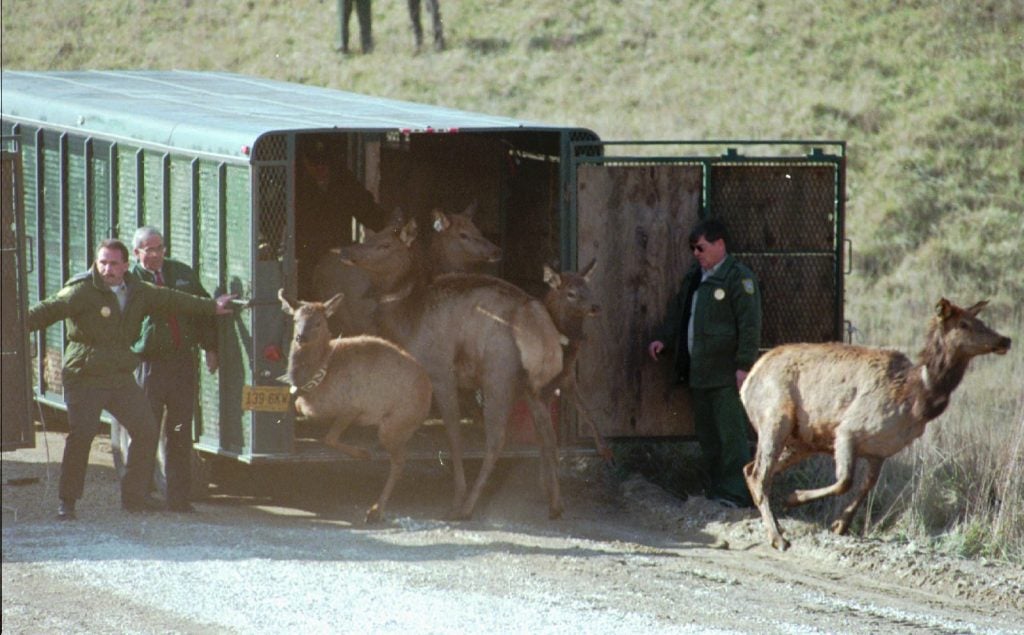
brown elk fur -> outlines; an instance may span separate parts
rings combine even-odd
[[[845,533],[856,510],[876,482],[884,460],[903,449],[924,432],[926,424],[946,410],[951,394],[961,381],[972,358],[989,353],[1006,354],[1012,341],[991,329],[976,316],[986,303],[982,301],[964,310],[943,298],[928,329],[925,346],[916,365],[900,352],[839,344],[795,344],[776,347],[759,359],[741,387],[741,398],[759,438],[754,460],[745,466],[744,474],[755,504],[759,509],[772,546],[783,551],[789,546],[768,503],[773,476],[815,452],[835,455],[836,484],[818,489],[794,491],[787,499],[788,507],[848,491],[853,483],[856,459],[864,458],[869,471],[853,499],[831,525],[834,533]]]
[[[326,303],[292,302],[280,290],[279,295],[284,311],[293,316],[294,326],[289,358],[287,377],[296,395],[295,408],[300,415],[310,418],[332,420],[333,424],[323,442],[355,458],[370,459],[369,450],[339,442],[340,435],[351,425],[376,426],[380,443],[390,456],[390,471],[382,493],[366,515],[366,522],[382,521],[389,497],[404,468],[407,443],[429,414],[432,392],[429,376],[414,358],[390,342],[371,336],[331,339],[328,324],[329,315],[340,305],[343,296],[338,294]]]
[[[421,257],[414,245],[418,230],[414,219],[400,227],[394,226],[369,237],[364,243],[343,248],[343,258],[369,272],[376,288],[381,292],[378,314],[383,334],[403,346],[425,367],[433,382],[434,397],[446,425],[451,448],[455,488],[453,516],[468,519],[505,444],[510,411],[517,398],[525,398],[541,439],[542,467],[549,503],[549,517],[557,517],[563,512],[557,477],[557,449],[548,409],[540,394],[562,370],[562,352],[557,331],[544,307],[515,286],[494,277],[476,274],[446,274],[429,281]],[[462,458],[458,389],[481,390],[486,440],[485,457],[473,489],[467,494]]]
[[[473,220],[479,204],[474,201],[462,213],[446,214],[442,209],[434,209],[431,214],[431,229],[425,242],[428,255],[423,261],[428,268],[431,276],[447,273],[475,271],[480,266],[496,262],[502,258],[502,250],[484,236]],[[377,300],[371,296],[371,284],[365,271],[343,263],[340,257],[340,249],[336,248],[319,260],[313,274],[317,300],[325,300],[338,293],[343,293],[347,301],[330,318],[331,333],[349,336],[359,334],[375,334],[378,328],[374,321]],[[390,223],[400,225],[403,221],[401,210],[396,210]],[[368,235],[372,235],[371,230],[365,230]]]
[[[605,442],[581,394],[576,380],[575,367],[581,345],[586,339],[584,332],[584,319],[600,314],[600,306],[593,302],[593,294],[589,282],[597,260],[593,260],[579,273],[568,271],[560,273],[545,265],[543,270],[544,280],[550,287],[542,300],[559,332],[565,337],[563,341],[563,371],[556,380],[563,398],[568,397],[592,433],[599,454],[607,463],[613,460],[612,452]]]

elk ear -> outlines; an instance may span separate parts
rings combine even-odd
[[[463,215],[471,219],[475,216],[479,208],[479,200],[475,200],[470,203],[464,211]]]
[[[965,311],[966,312],[973,317],[976,317],[979,312],[988,304],[988,300],[983,300],[985,301],[980,301],[970,307],[966,308]]]
[[[418,226],[415,217],[406,222],[399,232],[399,238],[407,247],[411,247],[418,234]]]
[[[324,303],[326,316],[331,317],[341,306],[344,299],[344,292],[339,292]]]
[[[282,310],[289,315],[294,315],[295,310],[298,308],[298,303],[292,301],[286,297],[283,287],[278,291],[278,297],[282,304]]]
[[[585,281],[589,283],[590,279],[589,277],[593,271],[596,265],[596,257],[582,270],[581,274]]]
[[[949,318],[953,314],[955,306],[945,298],[941,298],[939,302],[936,305],[936,313],[938,317],[944,320]]]
[[[547,265],[543,265],[543,281],[552,288],[557,288],[560,286],[561,282],[560,274]]]
[[[435,208],[432,212],[432,228],[435,232],[439,233],[449,228],[451,224],[449,217],[439,208]]]

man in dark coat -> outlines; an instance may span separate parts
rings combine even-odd
[[[753,272],[727,253],[727,230],[720,221],[711,219],[699,223],[690,233],[689,242],[698,264],[685,276],[679,292],[669,306],[666,320],[647,349],[654,360],[667,347],[672,353],[677,377],[690,386],[696,434],[703,454],[703,470],[710,498],[730,507],[753,505],[741,470],[750,459],[747,416],[739,397],[739,389],[757,358],[760,344],[762,313],[759,287]]]
[[[180,512],[192,512],[193,508],[189,500],[194,408],[197,392],[197,349],[202,348],[206,353],[206,366],[212,374],[218,367],[216,323],[208,316],[150,314],[143,320],[140,336],[132,347],[142,360],[134,374],[150,402],[157,423],[164,419],[166,446],[165,466],[168,510]],[[130,271],[140,279],[158,286],[165,286],[200,297],[209,297],[192,268],[182,262],[165,257],[165,247],[162,234],[152,226],[142,226],[134,233],[133,244],[136,263]]]
[[[129,271],[129,251],[120,240],[106,239],[98,246],[96,259],[90,270],[74,277],[56,294],[29,308],[27,323],[29,330],[40,330],[59,320],[66,320],[67,347],[64,352],[63,383],[69,430],[61,467],[58,518],[69,521],[75,518],[77,500],[83,495],[85,475],[92,441],[99,429],[101,412],[105,409],[124,425],[133,437],[121,486],[122,507],[130,512],[147,511],[153,507],[147,496],[153,472],[158,428],[147,399],[132,375],[140,359],[130,348],[138,338],[142,321],[149,313],[229,314],[232,295],[223,295],[214,300],[155,286],[140,280]]]

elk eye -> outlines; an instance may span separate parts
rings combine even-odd
[[[469,239],[469,235],[465,232],[460,232],[459,236],[460,236],[461,239],[465,240]]]

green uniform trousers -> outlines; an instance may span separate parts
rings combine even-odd
[[[743,506],[750,506],[752,502],[743,474],[743,466],[751,460],[751,455],[748,437],[748,419],[735,385],[706,389],[691,388],[692,402],[696,435],[702,451],[702,468],[707,482],[708,496],[712,498],[722,498]]]

